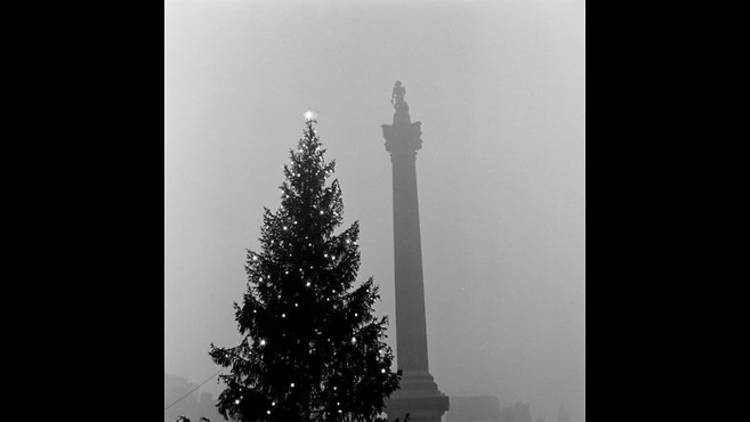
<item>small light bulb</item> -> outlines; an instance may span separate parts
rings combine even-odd
[[[240,402],[240,400],[238,399],[234,402],[237,406]]]
[[[357,343],[356,342],[356,338],[354,337],[352,337],[351,342],[353,344]]]
[[[286,230],[289,228],[287,226],[283,226],[283,230],[287,231]]]
[[[275,406],[276,402],[275,401],[270,404],[273,406]]]
[[[286,316],[285,312],[284,314],[283,312],[281,316],[283,317],[281,318],[283,318],[287,317]]]
[[[261,339],[260,343],[258,343],[262,346],[265,346],[266,345],[266,341],[265,339]]]
[[[271,414],[271,411],[269,410],[268,409],[266,413],[269,415]]]
[[[295,387],[295,383],[293,381],[291,384],[290,382],[290,387],[293,387],[291,388]]]
[[[385,374],[386,373],[386,369],[382,368],[384,369],[381,369],[381,373]]]
[[[310,287],[311,286],[311,282],[308,281],[306,284],[307,287]]]

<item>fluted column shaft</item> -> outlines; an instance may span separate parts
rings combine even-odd
[[[405,371],[428,371],[428,359],[424,291],[419,214],[416,173],[416,153],[405,152],[392,155],[394,236],[394,253],[397,341],[397,359],[399,368]]]

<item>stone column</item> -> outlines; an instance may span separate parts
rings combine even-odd
[[[425,308],[416,172],[416,153],[421,147],[421,122],[410,122],[408,106],[404,100],[405,90],[397,81],[392,99],[393,104],[396,110],[392,125],[382,125],[386,150],[391,154],[393,182],[395,291],[396,309],[397,358],[398,368],[403,371],[400,389],[392,394],[386,406],[390,421],[397,417],[403,422],[405,413],[409,413],[411,421],[438,422],[449,406],[448,397],[438,390],[437,385],[429,372],[428,361]]]

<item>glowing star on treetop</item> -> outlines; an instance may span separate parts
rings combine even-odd
[[[312,110],[309,110],[304,113],[305,120],[308,121],[315,119],[316,115]]]

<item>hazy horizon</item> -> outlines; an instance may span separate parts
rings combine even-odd
[[[495,395],[503,402],[530,402],[533,419],[553,420],[562,402],[575,421],[585,421],[585,61],[584,2],[571,0],[497,1],[166,1],[165,10],[165,372],[199,383],[218,369],[208,357],[208,344],[231,345],[238,340],[232,306],[247,288],[243,269],[245,249],[258,247],[263,207],[278,208],[283,165],[302,134],[306,109],[318,112],[318,131],[331,159],[335,159],[344,202],[344,226],[360,220],[361,281],[372,275],[382,291],[377,313],[391,318],[389,343],[395,346],[391,165],[379,125],[391,123],[393,109],[389,101],[394,81],[402,80],[413,121],[422,121],[423,145],[417,156],[417,165],[430,371],[446,395]],[[200,390],[217,394],[222,389],[213,380]]]

